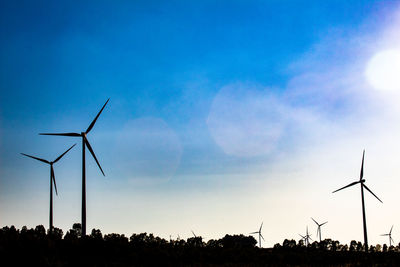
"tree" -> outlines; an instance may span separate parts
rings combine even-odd
[[[226,235],[220,240],[223,248],[254,248],[257,243],[257,242],[253,236],[245,236],[241,234],[242,235]]]
[[[82,235],[82,227],[80,223],[74,223],[72,227],[72,228],[75,232],[78,237],[81,237]]]
[[[357,242],[354,240],[353,240],[350,242],[349,251],[352,252],[357,250]]]
[[[82,232],[81,225],[80,223],[74,223],[71,229],[65,234],[64,239],[69,240],[73,240],[78,238],[82,236]]]
[[[337,240],[333,241],[332,241],[330,250],[333,251],[338,251],[339,249],[340,244],[339,241],[335,241]]]
[[[48,236],[53,237],[51,238],[56,239],[58,240],[62,239],[63,235],[63,233],[62,229],[56,228],[58,227],[53,227],[53,230],[52,231],[48,230]]]
[[[296,241],[292,239],[292,240],[285,239],[283,242],[283,245],[282,246],[287,249],[289,249],[287,248],[291,249],[295,247],[296,247]]]
[[[202,237],[200,236],[196,236],[198,237],[192,237],[187,239],[186,244],[192,247],[203,247],[204,245],[203,240],[202,242]]]
[[[35,235],[40,238],[45,238],[46,234],[46,231],[43,225],[39,225],[35,227]]]
[[[281,249],[282,245],[281,247],[280,243],[276,243],[273,247],[273,249],[277,250]]]
[[[93,239],[98,240],[102,240],[103,238],[103,236],[100,230],[98,229],[92,229],[90,237]]]
[[[364,250],[364,246],[360,241],[356,243],[358,244],[357,245],[356,250],[359,251],[363,251]]]
[[[114,233],[110,234],[107,234],[104,236],[104,240],[108,242],[117,243],[128,243],[128,238],[123,234],[119,234]]]

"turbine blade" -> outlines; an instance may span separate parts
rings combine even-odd
[[[75,144],[72,146],[57,158],[53,163],[55,163],[63,157],[67,152],[73,148],[76,144]]]
[[[81,135],[82,134],[74,133],[39,133],[39,135],[47,135],[62,136],[80,137]]]
[[[22,153],[21,152],[22,155],[35,159],[43,162],[46,163],[50,164],[50,162],[44,159],[43,159],[29,155]]]
[[[95,160],[103,175],[104,177],[105,175],[95,155],[91,146],[86,138],[84,138],[84,141],[90,152]]]
[[[312,242],[314,240],[309,236],[308,235],[308,240],[309,238]]]
[[[361,185],[366,189],[374,196],[382,203],[383,203],[369,188],[364,184]]]
[[[388,236],[390,234],[383,234],[380,236]]]
[[[250,232],[252,233],[248,233],[251,234],[258,234],[260,232]]]
[[[389,234],[391,234],[393,228],[393,224],[390,230]]]
[[[362,180],[363,176],[363,172],[364,160],[365,150],[364,148],[363,153],[362,162],[360,174],[360,182]]]
[[[261,237],[264,242],[265,240],[264,238],[261,233],[260,236]]]
[[[91,123],[87,129],[85,133],[88,134],[90,132],[98,118],[106,105],[108,103],[109,99],[108,99],[103,106],[95,118]]]
[[[390,237],[391,240],[394,244],[394,241],[392,237]]]
[[[192,229],[191,231],[195,238],[197,237],[193,231]]]
[[[360,181],[356,181],[356,182],[351,183],[343,187],[332,192],[333,193],[337,192],[341,190],[354,185],[360,183]]]
[[[315,221],[317,220],[315,220],[311,217],[312,220],[318,225],[320,225]]]
[[[327,221],[323,223],[319,226],[321,226],[325,224],[329,222]]]
[[[260,227],[259,231],[261,234],[262,225],[263,227],[263,221]]]
[[[54,184],[56,194],[58,197],[58,193],[56,183],[54,171],[52,164],[51,167],[51,174]]]
[[[302,237],[302,239],[305,239],[305,236],[303,236],[300,234],[298,235]]]

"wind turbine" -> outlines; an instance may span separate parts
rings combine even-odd
[[[198,238],[197,237],[194,232],[195,231],[191,230],[192,234],[193,234],[194,238]]]
[[[365,149],[363,152],[362,162],[359,181],[356,181],[350,184],[332,192],[333,193],[354,185],[360,183],[361,191],[362,206],[363,222],[364,240],[365,252],[368,252],[368,245],[367,234],[366,217],[365,213],[364,194],[364,188],[368,191],[376,198],[382,203],[384,203],[363,183],[365,183],[365,179],[363,179],[363,171],[364,161]]]
[[[327,221],[321,224],[320,224],[315,220],[311,217],[311,218],[317,225],[318,226],[317,231],[317,239],[319,235],[319,239],[321,243],[321,237],[322,239],[321,234],[321,226],[322,226],[327,223]]]
[[[76,144],[75,144],[72,146],[62,154],[53,161],[50,161],[33,156],[27,154],[21,153],[23,155],[32,158],[50,165],[50,199],[49,218],[49,228],[50,232],[52,232],[53,226],[53,181],[56,194],[57,195],[58,195],[55,177],[54,171],[53,164],[60,160],[67,152],[73,148]]]
[[[387,234],[383,234],[380,236],[388,236],[389,238],[389,243],[390,245],[388,246],[392,246],[391,245],[392,240],[394,243],[394,241],[391,236],[392,228],[393,230],[393,224],[392,226],[389,233]]]
[[[306,247],[308,247],[309,243],[309,240],[313,240],[311,238],[311,236],[308,232],[308,225],[306,228],[306,234],[307,235],[303,236],[300,234],[299,234],[305,242]]]
[[[262,247],[261,244],[261,237],[265,242],[265,240],[262,235],[261,232],[263,224],[263,221],[259,229],[259,231],[253,232],[249,234],[258,234],[259,236],[259,244],[260,248]]]
[[[105,175],[99,163],[87,138],[87,134],[90,132],[107,103],[108,103],[109,99],[108,99],[103,106],[89,126],[85,132],[77,133],[40,133],[40,135],[50,135],[61,136],[78,137],[82,137],[82,216],[82,236],[86,236],[86,182],[85,161],[85,148],[86,146],[95,160],[104,177]]]

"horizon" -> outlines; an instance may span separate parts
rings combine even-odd
[[[387,243],[386,235],[392,225],[395,244],[400,242],[400,216],[396,212],[400,171],[398,167],[400,142],[395,140],[400,132],[400,32],[400,3],[388,1],[327,2],[277,1],[195,1],[187,4],[183,1],[134,3],[128,1],[116,4],[106,1],[96,4],[44,2],[40,3],[4,1],[0,10],[1,54],[0,71],[0,226],[31,227],[42,224],[48,230],[49,196],[48,165],[20,155],[24,153],[51,161],[77,143],[54,167],[58,196],[54,195],[54,226],[66,232],[75,223],[81,223],[81,144],[77,138],[42,136],[38,133],[84,132],[105,102],[110,99],[87,138],[104,172],[104,177],[90,153],[86,151],[87,234],[94,228],[106,233],[130,234],[148,232],[168,240],[169,236],[187,239],[194,232],[205,240],[220,238],[227,234],[247,234],[257,230],[263,221],[263,246],[267,247],[304,234],[307,226],[312,239],[316,239],[317,227],[311,217],[319,223],[328,222],[322,229],[322,239],[329,238],[347,244],[352,240],[363,241],[361,202],[358,185],[333,194],[333,191],[359,179],[362,155],[365,148],[364,180],[366,184],[384,203],[365,191],[367,229],[369,245]]]

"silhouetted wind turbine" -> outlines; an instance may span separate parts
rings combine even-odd
[[[390,245],[388,246],[392,246],[391,245],[392,240],[394,243],[394,241],[391,236],[392,228],[393,230],[393,224],[392,226],[389,233],[387,234],[383,234],[380,236],[389,236],[389,243]]]
[[[308,225],[306,228],[306,234],[307,235],[303,236],[300,234],[299,234],[305,242],[306,248],[309,244],[309,240],[313,240],[311,238],[311,236],[308,232]]]
[[[73,148],[76,144],[75,144],[72,146],[62,154],[53,161],[49,161],[33,156],[22,153],[21,154],[28,157],[32,158],[50,165],[50,200],[49,219],[49,228],[50,232],[52,232],[53,226],[53,181],[56,194],[57,195],[58,195],[55,177],[54,171],[53,164],[60,160],[67,152]]]
[[[327,223],[327,221],[321,224],[320,224],[315,220],[311,217],[311,218],[317,225],[318,226],[317,231],[317,239],[319,235],[319,239],[321,243],[321,237],[322,239],[321,234],[321,226],[322,226]]]
[[[197,237],[194,232],[195,231],[191,230],[192,233],[195,238],[197,238]]]
[[[359,181],[356,181],[346,186],[332,192],[334,193],[341,190],[346,188],[357,184],[360,183],[361,191],[362,206],[363,220],[364,240],[365,251],[368,252],[368,245],[367,234],[366,217],[365,213],[364,194],[364,188],[368,191],[382,203],[384,203],[363,183],[365,183],[365,179],[363,179],[363,173],[364,159],[365,151],[364,149],[363,153],[361,169],[360,173],[360,177]]]
[[[265,240],[262,235],[261,232],[263,224],[263,221],[259,229],[259,231],[250,233],[251,234],[258,234],[259,236],[259,244],[260,248],[262,247],[261,244],[261,237],[265,242]]]
[[[82,219],[82,236],[86,236],[86,183],[85,162],[85,147],[87,147],[90,152],[95,160],[104,177],[105,175],[99,163],[87,138],[87,134],[90,132],[107,103],[108,103],[109,99],[108,99],[103,106],[89,126],[85,132],[77,133],[40,133],[40,135],[52,135],[61,136],[78,137],[82,137]]]

